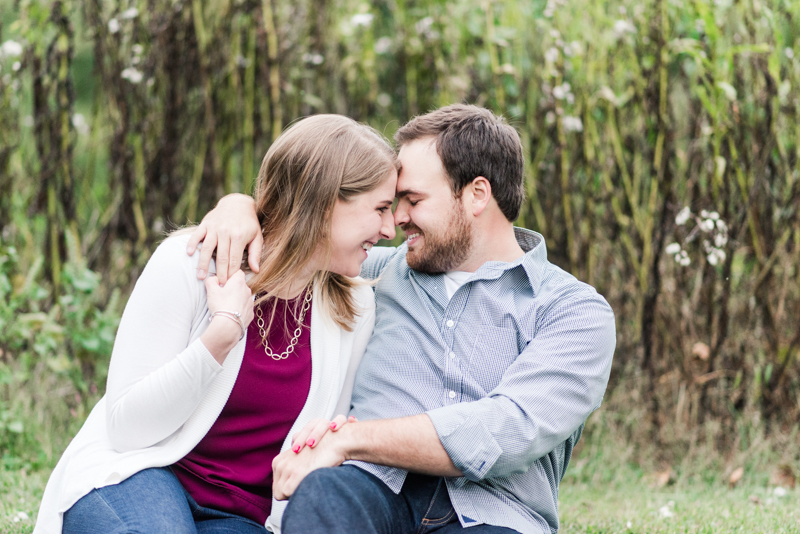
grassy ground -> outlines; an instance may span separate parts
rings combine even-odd
[[[779,498],[772,489],[761,487],[746,487],[731,489],[720,487],[696,487],[658,490],[632,485],[606,490],[579,485],[563,485],[560,500],[561,534],[663,533],[667,534],[690,533],[704,534],[743,533],[800,533],[800,491],[788,491]]]
[[[655,490],[643,484],[631,482],[616,485],[612,490],[580,484],[568,483],[562,485],[560,505],[563,534],[607,534],[652,533],[676,534],[693,533],[703,534],[744,533],[800,533],[800,490],[788,490],[784,496],[777,496],[772,488],[750,486],[732,489],[716,486],[693,487]],[[0,532],[19,534],[31,532],[48,472],[0,471]]]

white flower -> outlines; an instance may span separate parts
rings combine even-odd
[[[718,221],[720,217],[718,212],[714,211],[715,212],[711,212],[708,214],[708,218],[709,218],[716,221],[717,219]]]
[[[19,43],[12,40],[8,40],[3,43],[0,47],[0,58],[5,57],[15,57],[20,56],[23,52],[23,46]]]
[[[569,132],[575,131],[579,132],[583,130],[582,120],[578,117],[572,116],[563,116],[562,122],[564,129]]]
[[[784,51],[785,56],[790,60],[794,58],[794,53],[792,48],[787,47]]]
[[[307,53],[302,56],[303,62],[310,63],[314,65],[319,65],[324,62],[324,58],[321,54],[315,53]]]
[[[773,492],[774,495],[779,498],[786,496],[787,492],[788,491],[784,488],[779,486],[774,489]]]
[[[551,63],[555,63],[558,59],[559,55],[559,51],[556,47],[551,47],[546,51],[544,55],[546,62]]]
[[[108,24],[108,28],[110,32],[110,33],[115,34],[119,31],[120,27],[120,25],[117,19],[113,18],[109,20]]]
[[[715,223],[717,228],[720,232],[727,233],[728,228],[727,227],[726,223],[721,219],[715,221],[717,222]]]
[[[710,232],[714,230],[715,226],[715,222],[714,220],[709,218],[702,221],[699,226],[701,230],[705,231],[706,232]]]
[[[354,15],[351,19],[351,23],[356,26],[365,26],[365,27],[370,25],[374,17],[372,14],[366,13],[361,13]]]
[[[21,67],[21,63],[18,61],[17,61],[12,64],[12,70],[16,72],[17,71],[19,71]]]
[[[89,133],[89,126],[85,119],[83,115],[79,113],[72,116],[72,123],[75,128],[81,135],[85,135]]]
[[[706,23],[704,19],[696,19],[695,22],[695,27],[696,31],[700,33],[705,32],[706,27]]]
[[[133,46],[132,44],[132,49],[133,53],[137,55],[141,55],[143,52],[143,46],[140,44],[134,44]]]
[[[424,34],[429,34],[434,21],[433,17],[428,16],[422,19],[415,24],[415,29],[417,33],[421,35]]]
[[[628,20],[621,19],[614,22],[613,30],[617,37],[619,38],[623,37],[627,33],[636,35],[637,31],[634,25]]]
[[[546,124],[551,125],[555,122],[556,118],[555,113],[552,111],[548,111],[545,117]]]
[[[126,79],[132,83],[137,84],[141,82],[143,78],[143,73],[132,67],[128,67],[122,71],[121,76],[124,79]]]
[[[671,255],[678,254],[681,250],[681,246],[678,242],[674,242],[666,246],[665,251],[666,253]]]
[[[375,42],[374,49],[377,54],[383,54],[387,52],[391,49],[392,43],[391,38],[387,37],[382,37]]]
[[[726,235],[722,233],[718,233],[714,238],[714,242],[716,247],[724,247],[727,243],[728,239]]]
[[[691,262],[690,258],[685,250],[680,250],[675,256],[675,261],[682,266],[688,266]]]
[[[700,217],[705,218],[709,218],[710,213],[706,210],[701,210],[700,215]]]
[[[137,17],[139,13],[138,9],[134,7],[128,9],[122,13],[120,14],[120,18],[124,20],[129,20]]]
[[[627,524],[626,525],[628,529],[632,528],[632,521],[627,521]]]
[[[380,93],[377,97],[377,104],[382,107],[386,108],[387,107],[391,104],[391,96],[386,93]]]
[[[715,266],[722,262],[724,262],[726,258],[726,254],[723,250],[716,248],[712,248],[710,252],[708,253],[707,258],[708,262],[712,265]]]
[[[669,506],[664,506],[659,509],[660,516],[666,518],[670,518],[674,516],[674,514],[670,508]]]
[[[555,86],[557,87],[553,88],[552,93],[555,98],[560,100],[565,98],[566,94],[566,92],[563,87],[564,86]]]
[[[687,206],[680,210],[675,219],[675,223],[680,226],[684,225],[688,220],[690,218],[691,214],[690,208]]]
[[[555,39],[559,39],[561,35],[559,31],[556,29],[551,29],[550,32],[550,36]]]

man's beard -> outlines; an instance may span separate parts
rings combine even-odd
[[[472,242],[472,229],[467,220],[460,201],[455,202],[449,219],[444,229],[426,230],[423,234],[423,246],[416,250],[408,252],[406,256],[407,265],[415,270],[431,274],[451,271],[466,261],[470,253]],[[407,235],[419,229],[413,223],[403,228]]]

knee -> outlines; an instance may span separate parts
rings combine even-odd
[[[290,499],[290,503],[307,503],[310,505],[320,502],[320,496],[325,494],[326,500],[332,497],[343,496],[346,492],[349,485],[345,483],[338,467],[330,467],[315,470],[308,474],[298,486]]]

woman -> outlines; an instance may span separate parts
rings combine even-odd
[[[342,116],[318,115],[297,122],[275,141],[262,162],[255,197],[267,251],[260,260],[258,272],[247,279],[240,270],[221,287],[213,275],[203,283],[196,279],[197,256],[185,256],[188,234],[178,232],[158,247],[138,281],[123,314],[110,363],[107,390],[59,462],[45,490],[35,533],[55,533],[62,532],[252,532],[279,531],[282,506],[271,500],[271,460],[290,445],[290,437],[312,419],[347,412],[355,372],[375,322],[372,289],[353,280],[373,243],[395,236],[391,210],[397,177],[395,153],[374,130]]]

